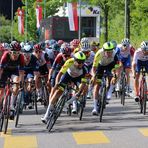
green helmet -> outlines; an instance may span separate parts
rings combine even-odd
[[[115,49],[117,46],[117,42],[114,40],[111,41],[111,42],[114,46]]]
[[[110,42],[107,42],[103,44],[103,47],[104,51],[112,51],[114,48],[114,44]]]
[[[81,51],[77,52],[74,54],[74,59],[76,60],[85,61],[86,59],[86,58],[85,54]]]

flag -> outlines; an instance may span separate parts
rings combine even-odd
[[[42,19],[42,7],[38,5],[37,5],[36,10],[36,14],[37,24],[36,25],[38,29],[40,27],[40,23]]]
[[[18,15],[18,31],[20,34],[24,34],[24,10],[23,10],[19,8],[17,11]]]
[[[69,27],[71,31],[78,31],[78,21],[77,6],[77,2],[72,2],[74,3],[67,3],[68,9],[68,13]]]

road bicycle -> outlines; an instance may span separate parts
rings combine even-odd
[[[146,70],[145,72],[144,67],[142,67],[141,71],[142,77],[140,83],[140,90],[139,88],[140,92],[140,113],[143,113],[145,116],[146,112],[147,98],[147,89],[146,74]]]

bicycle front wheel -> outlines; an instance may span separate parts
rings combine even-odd
[[[10,111],[10,100],[11,96],[10,95],[4,100],[6,101],[5,103],[5,107],[4,111],[5,109],[4,114],[4,134],[8,133],[7,132],[8,124]]]
[[[100,101],[100,105],[99,103],[100,107],[100,122],[102,122],[102,120],[103,112],[106,104],[105,100],[106,102],[106,88],[103,88],[102,93],[101,100]]]
[[[51,113],[49,120],[47,124],[47,128],[49,132],[50,132],[54,125],[57,119],[60,115],[64,106],[66,98],[65,100],[65,96],[64,96],[62,97],[61,97],[57,103],[57,104],[54,111]]]
[[[143,114],[145,115],[146,114],[146,110],[147,100],[147,87],[146,82],[144,82],[143,87]]]

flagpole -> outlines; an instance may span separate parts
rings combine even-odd
[[[44,0],[44,20],[46,17],[46,0]]]
[[[13,0],[11,0],[11,43],[13,40]]]
[[[78,37],[80,41],[81,38],[81,0],[79,0],[79,28]]]
[[[27,0],[25,0],[26,11],[25,12],[25,42],[27,42],[27,29],[28,31],[27,24],[27,20],[28,22],[27,17],[28,5],[28,4]]]

